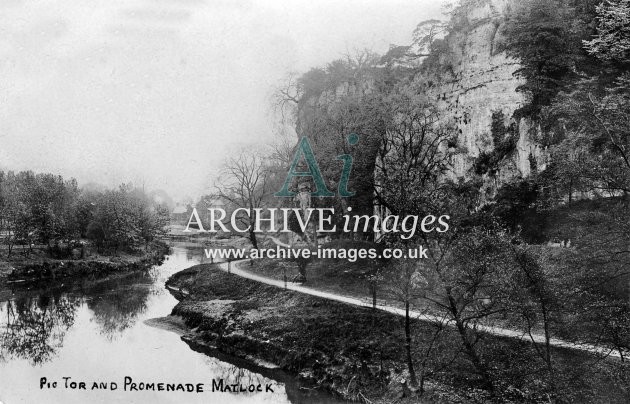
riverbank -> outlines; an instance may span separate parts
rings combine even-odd
[[[488,392],[481,389],[479,377],[467,356],[462,353],[460,340],[452,328],[439,329],[435,324],[413,320],[413,358],[418,375],[424,378],[425,394],[410,390],[405,382],[409,378],[405,360],[403,319],[388,313],[349,305],[262,284],[220,271],[213,265],[203,264],[177,273],[167,281],[167,287],[183,292],[176,296],[181,302],[171,312],[183,318],[192,331],[182,337],[192,346],[205,346],[233,356],[270,362],[346,399],[385,403],[395,401],[422,402],[536,402],[544,399],[546,392],[536,390],[541,384],[538,364],[531,362],[532,343],[485,335],[478,343],[487,365],[497,382],[497,397],[491,398]],[[627,395],[619,378],[625,372],[615,362],[598,360],[587,354],[564,349],[553,349],[560,375],[566,375],[567,396],[580,402],[625,402]],[[433,338],[439,330],[441,338]]]
[[[184,292],[175,295],[180,301],[171,314],[183,317],[187,326],[196,330],[185,335],[181,338],[194,348],[205,347],[240,358],[272,363],[284,370],[297,374],[303,380],[309,381],[346,399],[357,399],[367,395],[373,398],[388,387],[381,384],[385,380],[380,373],[382,369],[375,361],[361,358],[370,342],[361,337],[363,323],[370,323],[370,312],[291,292],[284,292],[278,289],[224,273],[211,264],[202,264],[177,273],[167,281],[167,287]],[[374,322],[386,324],[390,319],[377,314]],[[389,363],[394,352],[387,351],[380,359]],[[336,332],[330,332],[332,327],[337,328]]]
[[[97,255],[81,259],[52,259],[36,255],[28,258],[23,257],[0,261],[0,284],[28,283],[28,282],[87,276],[102,276],[144,269],[162,263],[169,250],[169,246],[162,242],[153,242],[149,248],[134,254],[127,253],[110,256]]]
[[[66,278],[57,282],[45,281],[0,289],[0,378],[11,383],[0,383],[0,398],[3,402],[54,403],[126,403],[130,402],[209,403],[273,402],[311,404],[336,404],[332,397],[297,381],[293,374],[257,365],[250,361],[191,346],[181,341],[181,335],[190,331],[182,321],[168,315],[178,301],[163,287],[168,277],[203,260],[200,249],[173,243],[168,257],[163,263],[148,270],[122,272],[103,277],[84,277]],[[125,376],[144,382],[204,383],[204,394],[194,394],[178,391],[140,391],[131,393],[122,389]],[[119,387],[116,391],[100,389],[91,390],[41,389],[37,387],[41,376],[63,384],[63,377],[70,377],[74,380],[117,382]],[[230,385],[272,384],[274,392],[239,393],[212,391],[212,381]]]

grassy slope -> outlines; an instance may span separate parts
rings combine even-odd
[[[168,283],[191,290],[190,296],[175,307],[173,314],[183,315],[189,326],[198,327],[195,339],[215,346],[221,351],[241,357],[252,356],[279,364],[282,368],[305,376],[350,398],[366,397],[384,402],[392,401],[401,394],[400,382],[405,376],[402,318],[388,314],[351,306],[264,285],[213,269],[213,265],[199,265],[176,274]],[[533,361],[532,347],[526,343],[487,336],[480,341],[479,346],[496,379],[503,398],[518,401],[538,401],[544,398],[536,387],[542,383],[536,371],[540,364]],[[466,357],[460,354],[459,338],[448,328],[427,363],[426,371],[431,372],[424,400],[431,402],[475,401],[485,396],[477,389],[478,379]],[[571,399],[583,402],[624,402],[628,400],[614,378],[616,364],[596,362],[582,354],[556,349],[555,355]],[[431,324],[414,321],[414,354],[417,368],[435,330]]]

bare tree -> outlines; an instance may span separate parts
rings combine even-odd
[[[265,198],[269,193],[269,169],[265,158],[259,154],[242,151],[238,156],[227,159],[221,171],[221,177],[215,186],[217,196],[228,201],[236,208],[248,209],[248,214],[242,214],[237,216],[240,223],[246,226],[253,248],[258,248],[255,227],[257,212],[254,210],[263,207]]]
[[[443,123],[437,110],[429,104],[428,100],[420,98],[410,93],[401,93],[393,96],[386,104],[387,113],[382,115],[389,117],[384,130],[381,134],[380,145],[375,168],[375,184],[374,191],[378,204],[393,214],[403,215],[410,214],[422,214],[431,207],[431,201],[436,201],[443,184],[442,179],[450,165],[449,143],[454,141],[454,133],[447,124]]]
[[[273,113],[277,115],[282,126],[287,125],[295,125],[295,121],[297,114],[297,108],[302,95],[302,90],[299,84],[298,74],[294,72],[290,72],[286,76],[276,88],[271,97],[271,105]]]
[[[483,387],[493,394],[495,386],[488,365],[484,360],[478,344],[483,335],[477,331],[477,326],[485,319],[502,312],[504,308],[501,303],[505,300],[506,286],[514,267],[514,258],[509,237],[503,232],[495,228],[472,227],[440,236],[426,241],[432,246],[428,250],[429,264],[424,266],[432,293],[424,296],[439,312],[444,314],[454,326],[461,340],[463,351],[480,377]]]
[[[298,140],[297,137],[283,130],[278,132],[275,137],[274,142],[272,142],[270,146],[271,150],[269,158],[273,164],[285,170],[290,166],[294,156],[294,151]]]
[[[412,355],[412,337],[410,308],[413,301],[423,296],[426,290],[427,282],[419,269],[419,262],[412,260],[402,260],[393,264],[394,270],[388,277],[386,287],[390,294],[399,301],[403,303],[405,307],[405,355],[409,376],[411,386],[416,387],[418,383]]]

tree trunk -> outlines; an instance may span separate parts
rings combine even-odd
[[[249,238],[253,248],[256,249],[258,249],[256,234],[255,233],[252,226],[249,231]]]
[[[458,331],[460,335],[466,351],[478,373],[479,373],[482,378],[483,383],[484,387],[491,392],[494,392],[494,387],[486,368],[483,364],[473,345],[469,339],[466,330],[466,328],[460,319],[456,319],[456,324]]]
[[[417,386],[417,379],[413,364],[413,361],[411,351],[412,338],[411,337],[411,328],[409,311],[410,307],[408,298],[405,302],[405,345],[408,369],[410,377],[410,383],[413,387]]]
[[[449,291],[447,291],[450,309],[458,331],[466,352],[478,373],[482,377],[483,387],[486,388],[492,395],[494,392],[494,386],[491,378],[487,370],[475,349],[474,345],[470,340],[467,331],[467,329],[461,318],[460,313]]]
[[[371,326],[374,327],[375,326],[376,314],[377,293],[377,286],[375,282],[371,282],[370,285],[370,289],[372,296],[372,309],[371,322]]]
[[[422,396],[425,391],[424,389],[425,379],[425,370],[423,366],[420,370],[420,379],[418,388],[419,388],[420,395]]]
[[[543,316],[545,340],[545,360],[547,367],[549,375],[549,381],[551,389],[555,394],[556,385],[555,378],[555,373],[553,367],[551,352],[551,347],[550,340],[551,338],[549,326],[549,317],[547,307],[543,300],[541,303],[541,307]]]
[[[305,280],[306,282],[306,271],[307,263],[305,262],[298,262],[298,268],[300,276],[304,282]]]
[[[377,286],[375,282],[373,282],[371,286],[372,286],[372,302],[373,310],[376,310],[377,300]]]

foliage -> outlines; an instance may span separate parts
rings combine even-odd
[[[556,94],[577,78],[580,72],[588,71],[594,63],[582,46],[582,40],[589,37],[589,33],[593,32],[594,8],[595,1],[591,0],[576,2],[569,0],[527,0],[517,3],[505,25],[504,32],[506,38],[504,46],[508,53],[519,60],[522,67],[515,73],[526,81],[518,89],[529,96],[528,103],[518,111],[517,116],[529,116],[538,117],[543,106],[550,105]]]
[[[630,226],[627,219],[630,209],[626,201],[609,201],[604,207],[596,210],[584,210],[573,213],[573,220],[581,230],[576,233],[573,242],[576,247],[573,255],[565,258],[572,269],[572,275],[569,279],[575,292],[572,297],[572,303],[577,309],[566,328],[565,333],[573,333],[576,338],[608,346],[626,357],[630,354],[630,322],[628,321],[630,285],[630,253],[627,247],[630,242]]]
[[[431,45],[439,36],[443,34],[447,27],[445,23],[440,20],[432,19],[420,22],[413,31],[413,44],[421,50],[430,50]]]
[[[167,208],[153,203],[143,191],[124,185],[117,190],[109,190],[101,192],[79,190],[76,180],[65,180],[60,176],[49,174],[36,174],[30,171],[16,172],[0,172],[0,220],[3,242],[8,246],[8,255],[11,255],[14,245],[19,244],[28,246],[30,251],[35,243],[41,243],[48,249],[49,255],[60,255],[59,243],[64,243],[67,247],[65,254],[69,255],[74,240],[85,237],[93,240],[99,248],[105,246],[116,250],[122,247],[130,249],[136,248],[143,243],[148,243],[158,236],[162,235],[169,219],[169,212]]]
[[[18,296],[14,299],[8,300],[6,304],[6,322],[3,326],[3,331],[0,337],[0,359],[5,359],[7,355],[27,360],[34,365],[40,365],[54,358],[58,351],[63,345],[63,341],[67,331],[74,323],[76,312],[81,303],[80,299],[69,294],[64,294],[60,296],[46,294],[38,297],[26,296]]]
[[[603,60],[624,63],[630,63],[630,0],[606,0],[597,6],[597,35],[591,41],[585,41],[585,46],[588,52]]]
[[[430,264],[425,266],[430,291],[427,295],[427,299],[432,302],[435,308],[454,324],[462,344],[462,350],[477,373],[480,387],[493,392],[497,387],[488,365],[484,360],[478,344],[481,337],[476,330],[480,322],[502,310],[501,303],[514,266],[514,256],[510,247],[511,238],[495,226],[473,226],[464,228],[450,235],[432,240],[433,248],[430,254]]]
[[[451,161],[449,152],[457,143],[452,128],[428,95],[436,80],[444,80],[451,72],[457,50],[451,48],[455,38],[475,28],[468,16],[470,8],[489,3],[484,0],[469,0],[454,10],[445,39],[436,38],[437,21],[419,24],[415,39],[420,47],[392,47],[378,64],[337,61],[303,75],[296,110],[297,132],[312,139],[327,182],[334,188],[339,172],[338,154],[355,155],[352,189],[367,197],[314,203],[331,204],[342,213],[351,205],[358,214],[372,213],[372,196],[381,207],[381,214],[418,215],[447,211],[453,219],[448,234],[422,234],[407,244],[430,246],[430,260],[385,263],[367,276],[375,301],[377,281],[406,309],[424,303],[455,327],[454,356],[476,374],[465,382],[515,401],[587,400],[584,389],[575,387],[592,376],[586,371],[594,357],[573,355],[568,361],[550,347],[554,338],[602,345],[627,357],[630,331],[628,298],[628,236],[626,195],[630,192],[630,94],[630,77],[622,74],[627,58],[627,1],[584,0],[529,0],[509,3],[507,21],[496,25],[505,51],[521,63],[516,75],[524,80],[519,90],[527,95],[527,103],[510,118],[501,111],[493,111],[490,132],[493,147],[476,159],[473,181],[447,181]],[[520,117],[533,118],[531,128],[550,157],[543,165],[530,153],[531,177],[500,185],[496,198],[481,208],[480,189],[483,175],[495,176],[501,162],[517,150]],[[417,338],[408,314],[404,323],[404,340],[399,341],[400,357],[412,382],[416,371],[424,372],[432,345],[413,348]],[[515,353],[499,353],[497,341],[491,341],[479,328],[495,321],[520,330],[535,343]],[[624,196],[616,212],[575,213],[571,209],[576,199]],[[566,216],[573,218],[570,248],[537,245],[558,234],[557,215],[566,203]],[[410,49],[431,50],[420,68],[397,67],[396,61],[409,55]],[[368,141],[358,151],[346,143],[347,134],[355,132]],[[399,240],[383,237],[384,247],[402,246]],[[445,338],[439,327],[433,342],[443,343]]]
[[[384,117],[386,117],[384,129],[380,136],[380,146],[377,158],[375,191],[377,203],[388,210],[391,214],[404,216],[410,214],[421,215],[439,211],[435,205],[439,201],[442,190],[441,176],[446,172],[450,163],[450,152],[446,145],[452,139],[454,131],[448,123],[441,120],[441,116],[425,96],[418,95],[411,89],[404,88],[390,95],[386,100]]]
[[[540,193],[540,186],[538,182],[533,179],[525,179],[525,180],[508,183],[501,187],[498,191],[493,203],[485,207],[482,212],[496,218],[502,225],[506,229],[513,233],[519,234],[526,241],[532,243],[538,243],[544,241],[544,232],[541,231],[545,224],[546,214],[545,210],[539,204],[541,198]]]
[[[493,143],[493,149],[488,152],[482,152],[475,162],[473,169],[477,175],[482,175],[488,173],[495,176],[499,164],[502,160],[509,156],[515,151],[519,136],[517,126],[513,123],[507,126],[505,124],[505,118],[502,111],[495,111],[492,115],[491,131]]]
[[[363,51],[330,63],[323,69],[312,70],[297,80],[297,95],[295,111],[296,131],[299,135],[308,137],[317,159],[322,174],[329,189],[333,190],[337,189],[343,162],[336,157],[340,155],[351,154],[353,158],[353,166],[348,185],[348,190],[356,193],[354,197],[346,198],[338,197],[313,200],[313,207],[334,207],[337,213],[345,211],[350,205],[357,214],[371,214],[374,164],[378,143],[378,135],[383,129],[383,90],[390,87],[384,81],[397,78],[388,77],[388,73],[377,69],[378,57],[370,51]],[[348,136],[353,133],[359,135],[359,141],[355,146],[348,143]],[[338,224],[342,217],[338,213],[333,219],[333,224]]]
[[[630,189],[630,92],[630,76],[626,74],[618,78],[611,87],[602,89],[597,80],[583,80],[569,93],[562,93],[551,109],[552,116],[557,120],[556,133],[561,140],[551,149],[558,168],[558,174],[572,184],[576,184],[575,189],[598,194],[614,195],[619,192],[627,193]]]

